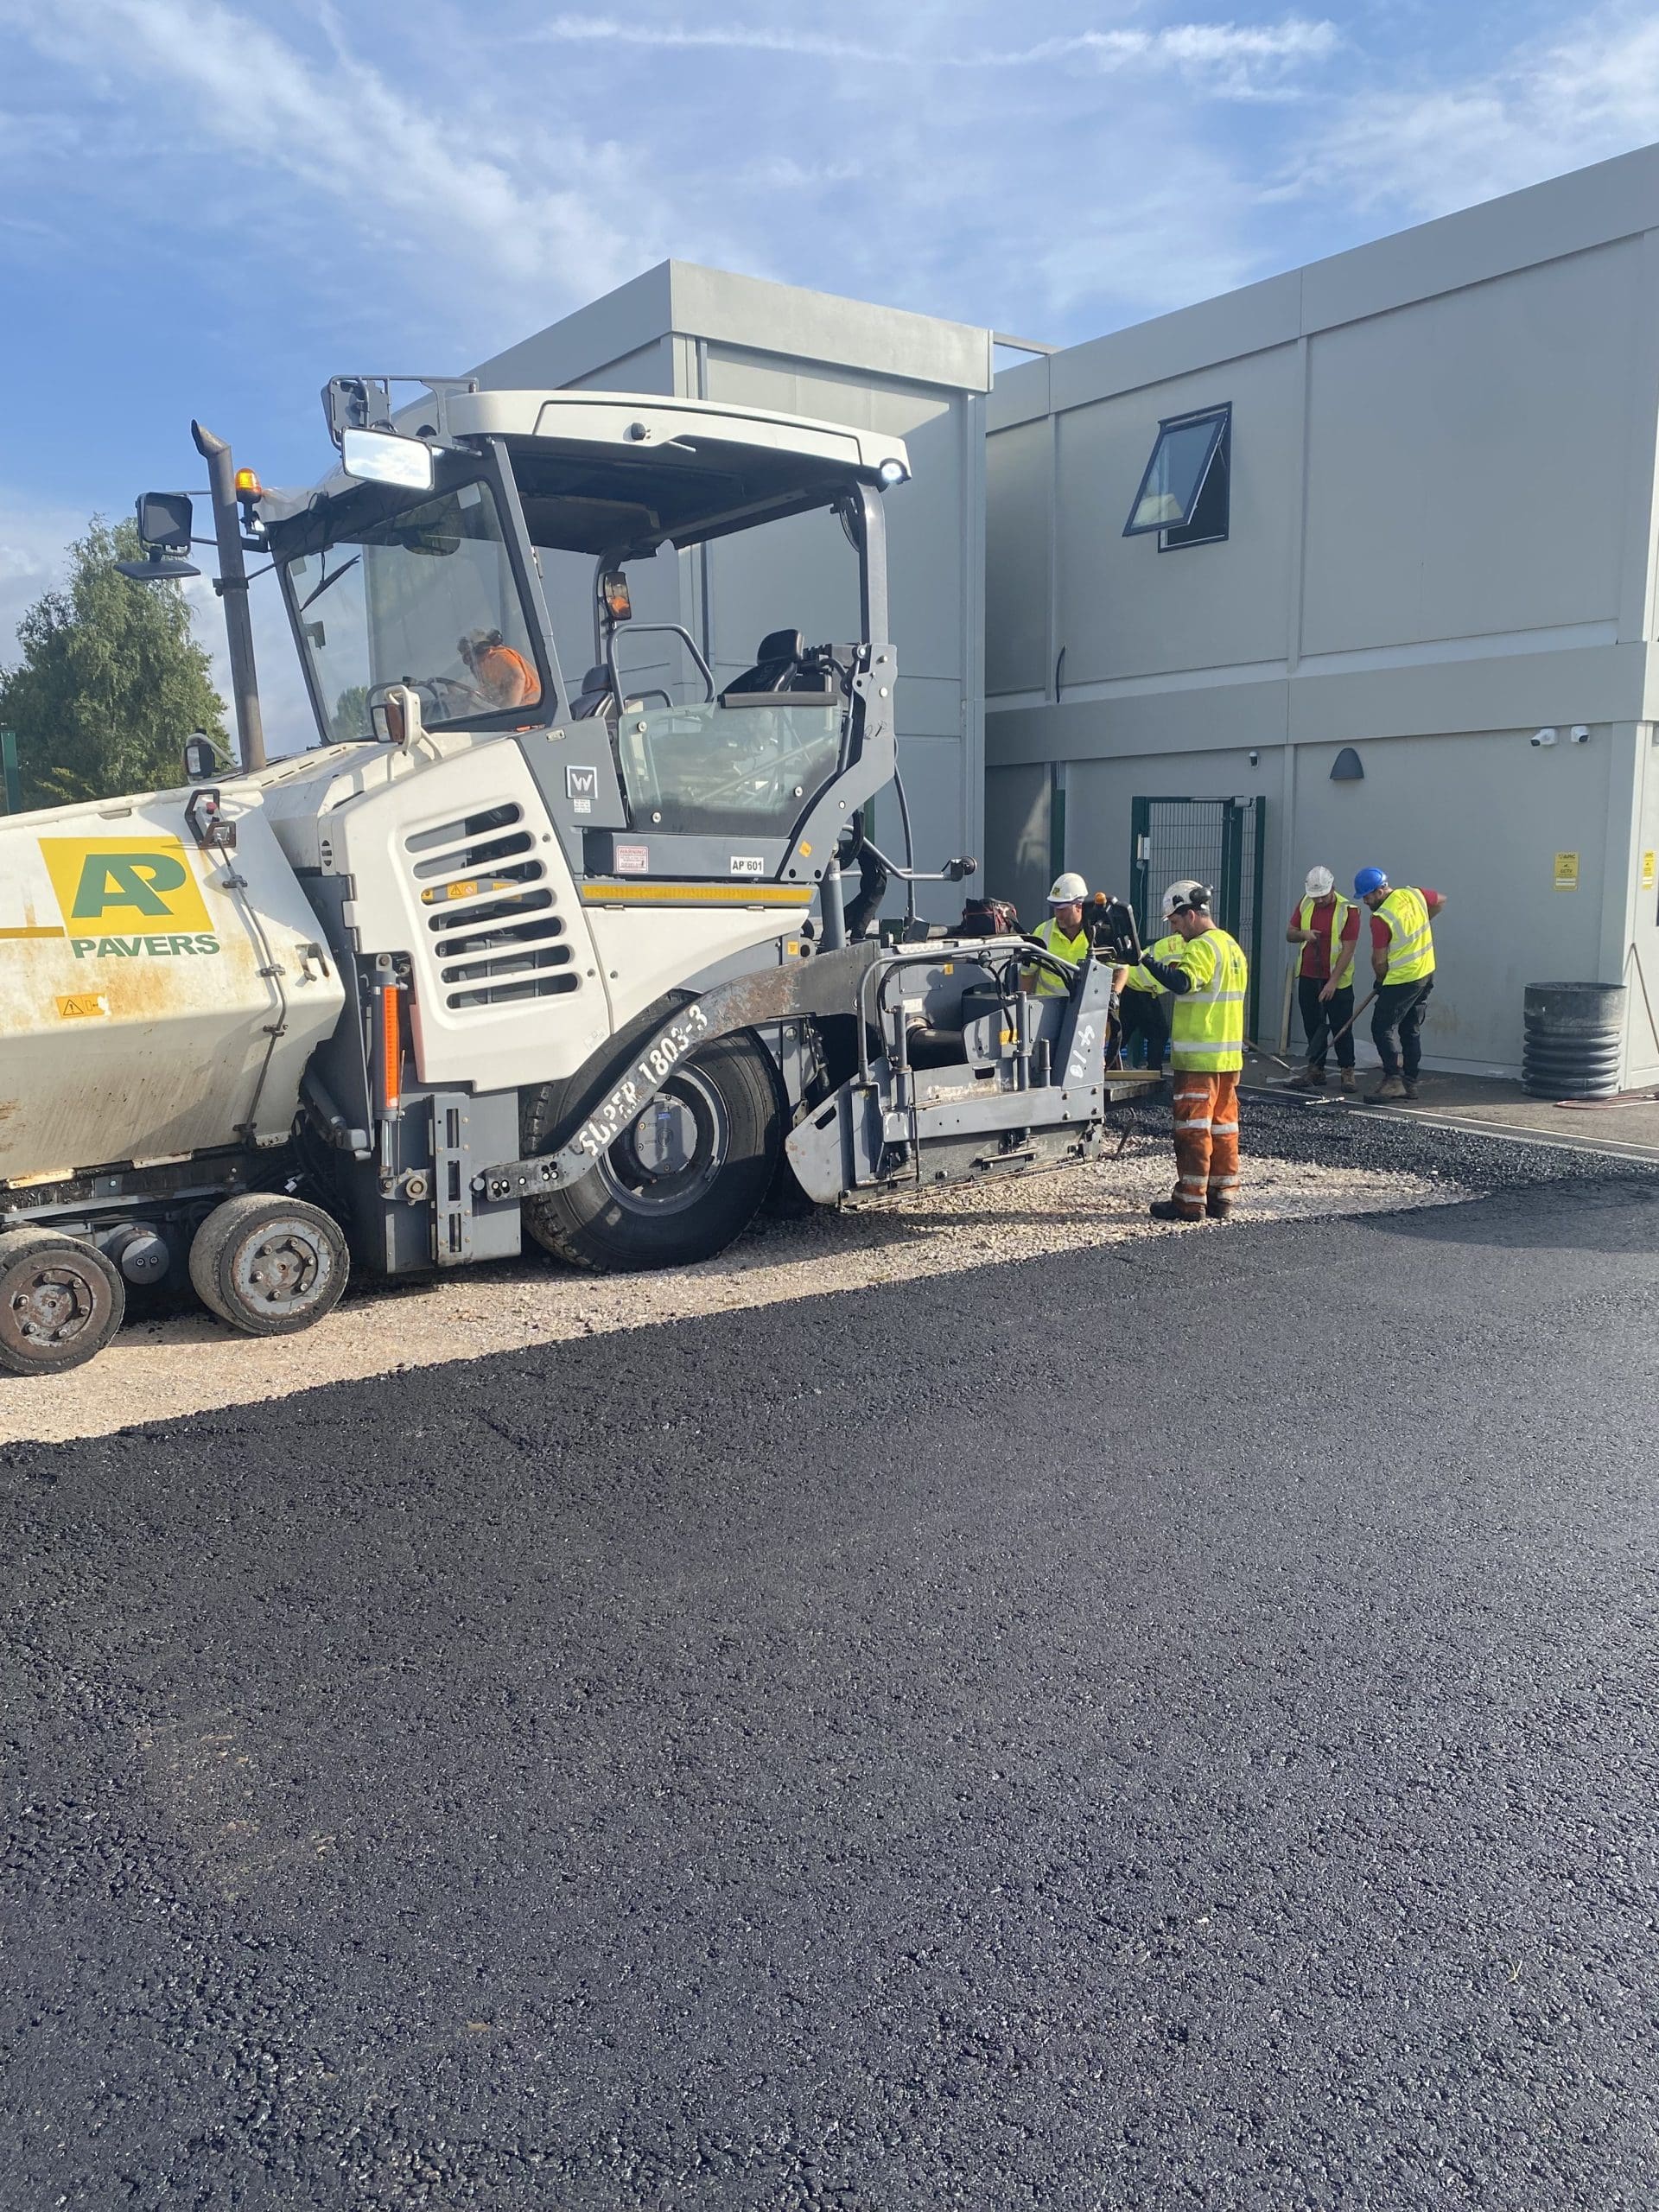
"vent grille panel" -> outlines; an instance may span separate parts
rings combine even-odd
[[[467,956],[496,948],[552,939],[563,936],[565,925],[558,916],[548,912],[538,918],[475,931],[471,934],[440,937],[435,949],[440,958],[448,959]],[[431,925],[435,930],[441,925],[435,921]],[[454,926],[448,916],[444,922]]]
[[[538,829],[518,803],[505,801],[406,835],[403,842],[411,887],[427,918],[428,949],[423,958],[435,963],[442,1003],[453,1013],[476,1014],[524,1001],[568,995],[582,988],[567,931],[543,863],[534,856]]]
[[[507,836],[471,842],[416,861],[412,871],[417,880],[440,877],[451,879],[468,874],[494,870],[533,848],[534,839],[530,833],[521,830]]]
[[[410,834],[404,840],[405,849],[412,855],[429,852],[439,848],[465,842],[510,826],[524,819],[522,810],[516,803],[505,803],[454,822]]]
[[[451,983],[508,977],[568,967],[572,957],[569,947],[554,945],[528,948],[520,952],[499,955],[447,966],[441,971],[443,982]]]
[[[552,975],[540,975],[520,980],[498,982],[449,993],[445,1003],[454,1011],[486,1008],[521,1001],[566,995],[581,988],[577,977],[568,972]]]

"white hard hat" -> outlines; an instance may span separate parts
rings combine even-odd
[[[1054,906],[1084,902],[1089,895],[1086,881],[1079,873],[1064,872],[1055,879],[1048,895],[1048,905]]]
[[[1171,885],[1162,896],[1161,909],[1165,918],[1171,918],[1178,912],[1193,909],[1208,911],[1211,897],[1210,890],[1196,879],[1182,879]]]
[[[1334,889],[1334,879],[1332,870],[1321,865],[1311,868],[1307,873],[1305,883],[1306,894],[1318,899],[1324,898]]]

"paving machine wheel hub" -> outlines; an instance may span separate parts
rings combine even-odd
[[[124,1310],[124,1287],[113,1266],[101,1253],[60,1233],[22,1230],[0,1235],[0,1368],[16,1373],[54,1371],[77,1365],[102,1348],[120,1324]]]
[[[677,1073],[635,1122],[619,1136],[599,1163],[597,1172],[617,1202],[631,1211],[654,1215],[681,1211],[695,1204],[719,1173],[729,1153],[730,1128],[725,1105],[715,1088],[693,1066]]]
[[[318,1279],[327,1265],[325,1254],[300,1224],[276,1223],[266,1236],[251,1243],[238,1258],[233,1272],[235,1283],[248,1304],[285,1313],[311,1301]]]

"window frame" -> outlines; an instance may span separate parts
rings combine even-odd
[[[1139,482],[1122,533],[1125,538],[1156,534],[1160,553],[1226,542],[1230,533],[1230,443],[1232,403],[1225,402],[1187,410],[1159,422],[1157,435]],[[1199,537],[1183,534],[1192,528],[1191,521],[1175,524],[1154,522],[1137,524],[1135,518],[1148,490],[1166,434],[1205,423],[1214,423],[1214,434],[1196,481],[1187,512],[1196,516],[1219,458],[1226,473],[1226,511],[1221,528]]]
[[[533,728],[556,728],[569,713],[569,702],[517,488],[501,439],[492,437],[434,448],[434,484],[426,499],[456,494],[472,481],[482,484],[492,499],[532,661],[543,689],[537,702],[434,725],[445,730],[461,728],[493,733]],[[341,493],[312,498],[306,507],[274,527],[296,543],[276,542],[270,550],[317,728],[320,748],[339,743],[303,631],[303,608],[290,577],[291,563],[307,551],[320,551],[325,563],[336,542],[324,518],[332,505],[352,496],[364,501],[388,488],[359,483]],[[380,520],[391,520],[402,509],[389,494]],[[315,521],[319,543],[307,547],[303,524]],[[366,731],[353,743],[378,741]],[[404,495],[401,505],[419,505]],[[375,519],[372,507],[364,519]]]

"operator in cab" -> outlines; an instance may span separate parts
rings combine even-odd
[[[537,703],[540,697],[540,683],[533,665],[505,643],[500,629],[477,629],[464,634],[458,642],[459,656],[473,677],[478,697],[493,712]]]

